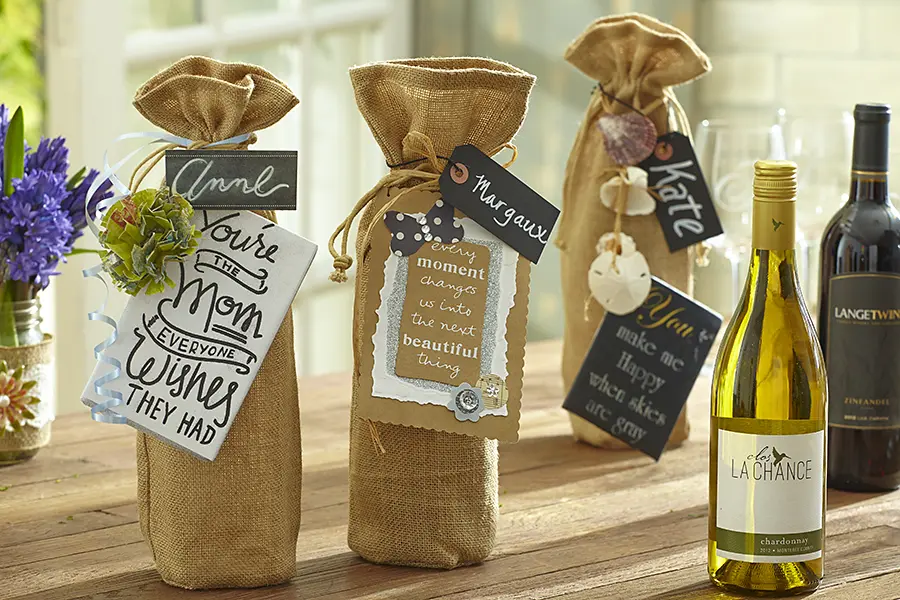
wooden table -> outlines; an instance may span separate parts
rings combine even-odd
[[[116,599],[365,599],[548,599],[729,598],[709,584],[706,576],[708,381],[700,380],[690,401],[692,435],[687,445],[665,454],[658,464],[635,452],[603,452],[572,441],[567,417],[560,407],[559,343],[541,343],[528,347],[521,442],[501,448],[501,518],[494,555],[486,564],[447,572],[371,565],[358,558],[346,547],[349,376],[339,375],[304,380],[303,431],[304,468],[303,519],[297,550],[297,575],[289,585],[253,590],[186,592],[161,583],[140,532],[136,514],[134,436],[131,428],[93,423],[86,413],[56,420],[52,445],[29,463],[0,470],[0,590],[0,599],[52,600],[81,598]],[[814,597],[859,600],[900,599],[900,492],[882,495],[829,492],[826,580]]]

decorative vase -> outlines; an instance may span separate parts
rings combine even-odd
[[[0,285],[0,389],[0,467],[29,460],[50,442],[51,423],[55,415],[55,396],[52,336],[43,334],[41,330],[40,302],[35,292],[16,282],[6,282]]]

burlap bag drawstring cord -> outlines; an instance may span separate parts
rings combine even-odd
[[[376,213],[363,237],[363,246],[368,244],[375,226],[381,222],[384,216],[397,202],[403,195],[418,191],[439,191],[439,181],[443,167],[440,161],[450,161],[447,157],[437,156],[433,142],[427,135],[413,130],[405,137],[404,142],[411,151],[421,157],[395,166],[404,166],[420,160],[424,162],[412,169],[402,169],[392,166],[390,171],[368,192],[357,202],[348,215],[337,227],[329,239],[329,251],[333,258],[333,266],[334,270],[330,276],[331,281],[341,283],[347,281],[346,271],[353,265],[353,259],[347,252],[349,236],[354,220],[378,194],[381,189],[400,186],[410,181],[422,180],[409,188],[403,188],[394,196]],[[491,157],[507,147],[513,151],[511,159],[502,165],[505,169],[511,166],[517,158],[517,150],[514,144],[508,142],[490,151]],[[335,241],[341,236],[340,254],[335,249]]]
[[[356,218],[378,194],[383,188],[398,187],[410,181],[420,180],[420,182],[408,188],[403,188],[379,209],[373,218],[363,237],[363,247],[367,246],[376,225],[382,222],[384,216],[397,202],[405,194],[417,191],[439,191],[439,181],[443,167],[441,160],[449,162],[449,158],[437,155],[433,142],[427,135],[413,130],[405,138],[406,145],[412,152],[421,156],[391,167],[391,171],[386,175],[354,205],[347,217],[339,224],[329,239],[329,251],[333,258],[333,271],[329,277],[332,282],[342,283],[347,281],[346,271],[353,265],[353,259],[347,252],[350,231]],[[376,425],[372,420],[366,419],[373,444],[380,454],[386,453]],[[510,160],[503,164],[504,169],[510,167],[517,158],[517,149],[514,144],[508,142],[493,150],[489,155],[494,155],[507,147],[513,152]],[[424,160],[418,167],[411,169],[398,168]],[[335,249],[335,242],[341,235],[341,248],[339,254]]]

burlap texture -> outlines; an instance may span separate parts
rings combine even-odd
[[[606,111],[622,115],[631,109],[594,92],[569,157],[564,177],[563,204],[557,242],[561,250],[561,272],[565,320],[562,371],[565,389],[570,390],[605,312],[593,299],[586,314],[585,302],[590,296],[587,279],[589,267],[597,255],[596,246],[600,236],[614,229],[615,213],[600,202],[599,191],[601,183],[612,174],[607,169],[615,165],[605,152],[602,133],[596,127],[597,118]],[[564,57],[592,79],[601,83],[605,91],[639,109],[650,104],[662,95],[665,88],[691,81],[709,70],[709,60],[684,32],[643,15],[629,14],[596,20],[569,46]],[[692,294],[691,255],[688,249],[670,253],[657,218],[653,214],[644,216],[624,216],[622,230],[633,238],[649,264],[651,273],[687,293]],[[620,449],[629,447],[582,418],[570,413],[574,436],[578,439],[599,447]],[[688,437],[686,411],[682,411],[669,440],[669,445],[678,445]],[[661,135],[669,130],[666,106],[662,105],[648,115]]]
[[[292,316],[289,308],[215,461],[204,461],[144,433],[137,433],[138,497],[141,526],[164,582],[188,589],[265,586],[283,582],[294,576],[297,537],[300,523],[301,483],[301,448],[297,378],[294,357]],[[287,87],[265,71],[249,65],[225,64],[205,58],[190,56],[154,77],[138,91],[134,105],[151,121],[176,135],[212,142],[272,125],[298,102]],[[257,211],[262,216],[275,222],[274,211]]]
[[[357,267],[354,318],[354,353],[356,358],[351,416],[348,544],[353,550],[370,562],[424,567],[447,568],[483,561],[493,549],[499,508],[497,441],[385,423],[375,424],[386,454],[377,451],[367,423],[356,415],[356,400],[360,393],[358,360],[360,353],[373,351],[372,339],[364,339],[360,332],[367,307],[369,270],[382,268],[388,252],[377,255],[360,235],[357,242]],[[418,131],[430,137],[439,155],[448,156],[457,145],[472,144],[487,153],[511,140],[522,123],[534,77],[507,64],[481,58],[446,58],[393,61],[352,68],[350,75],[360,110],[391,165],[415,158],[402,142],[410,131]],[[374,215],[387,199],[381,193],[364,212],[358,231],[367,231]],[[395,209],[411,210],[400,201]]]
[[[50,442],[51,434],[51,422],[39,428],[24,425],[20,432],[7,432],[0,436],[0,463],[4,462],[4,457],[11,457],[19,452],[29,453],[44,447]],[[23,366],[42,364],[49,364],[53,362],[53,337],[45,333],[43,342],[33,345],[12,347],[6,346],[0,346],[0,360],[6,361],[9,367],[13,369]]]

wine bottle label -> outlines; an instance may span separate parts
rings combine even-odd
[[[829,389],[829,422],[831,426],[857,428],[900,428],[900,316],[900,275],[881,273],[853,273],[833,276],[830,282],[826,359]]]
[[[755,563],[777,563],[813,560],[821,557],[823,532],[825,431],[792,435],[760,435],[719,429],[716,514],[716,554],[723,558]]]

